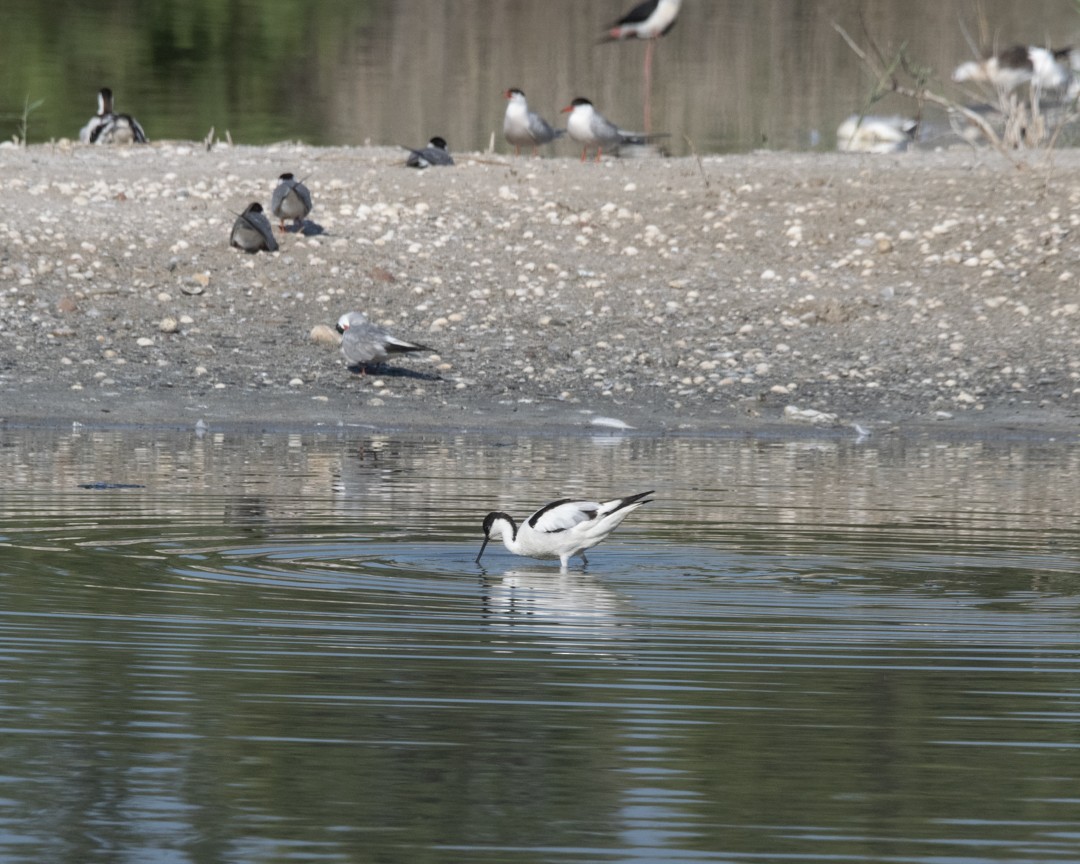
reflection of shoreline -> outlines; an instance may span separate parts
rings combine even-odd
[[[768,531],[777,549],[813,541],[815,531],[861,530],[871,550],[886,536],[946,535],[980,549],[1042,549],[1044,531],[1060,532],[1058,552],[1068,551],[1075,533],[1075,477],[1080,475],[1080,448],[1018,442],[943,442],[881,439],[869,445],[845,441],[774,441],[625,436],[613,447],[556,437],[506,438],[504,446],[484,446],[482,437],[461,434],[435,438],[362,434],[223,436],[157,430],[72,432],[5,429],[0,450],[0,479],[24,494],[64,494],[57,502],[37,501],[35,507],[177,516],[215,517],[231,526],[266,532],[287,531],[297,521],[325,520],[332,535],[378,533],[405,543],[452,538],[480,544],[482,515],[492,510],[521,513],[537,501],[597,494],[608,478],[619,477],[619,488],[659,486],[655,504],[643,509],[619,532],[674,544],[720,533],[732,544]],[[144,489],[101,491],[77,490],[77,484],[89,480],[142,484]],[[535,576],[554,579],[538,565]],[[941,478],[963,478],[943,485]]]
[[[525,619],[531,624],[538,622],[579,627],[614,627],[618,621],[618,596],[591,576],[581,573],[561,573],[549,570],[511,569],[498,576],[485,576],[481,578],[484,616],[491,624],[512,625]]]

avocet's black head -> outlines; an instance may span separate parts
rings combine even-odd
[[[516,524],[512,518],[508,514],[501,512],[490,512],[485,517],[483,523],[484,540],[480,551],[476,559],[476,563],[480,563],[481,558],[491,537],[491,531],[496,522],[500,520],[504,520],[509,523],[512,531],[516,536]]]
[[[106,87],[100,89],[98,94],[99,114],[111,114],[113,111],[113,95],[110,88]]]
[[[432,147],[443,150],[447,150],[447,142],[442,138],[437,136],[430,139],[429,144]]]

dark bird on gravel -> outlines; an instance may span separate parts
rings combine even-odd
[[[657,40],[668,33],[674,25],[683,0],[645,0],[617,21],[610,25],[601,43],[631,39],[641,39],[648,40],[644,62],[644,127],[646,132],[651,131],[651,86],[653,57]]]
[[[148,143],[147,137],[141,125],[131,115],[115,113],[113,109],[113,94],[110,88],[102,88],[98,94],[98,111],[80,131],[80,139],[81,143],[108,144]]]
[[[553,141],[566,134],[564,130],[554,128],[543,118],[529,110],[524,92],[516,88],[508,89],[504,94],[508,101],[504,118],[503,130],[505,139],[515,147],[515,155],[519,155],[521,146],[531,146],[535,157],[539,146]]]
[[[580,556],[584,564],[589,564],[584,553],[606,539],[629,514],[652,499],[647,498],[654,492],[649,491],[601,503],[563,499],[549,503],[531,515],[519,526],[511,516],[502,512],[490,512],[483,521],[484,541],[476,560],[478,564],[491,538],[501,538],[508,551],[517,555],[541,559],[559,559],[564,571],[571,557]]]
[[[437,136],[430,139],[428,146],[421,149],[414,149],[401,145],[411,153],[406,162],[406,166],[421,169],[433,166],[454,166],[454,161],[447,148],[447,142],[442,138]]]
[[[230,239],[230,245],[250,253],[254,253],[264,250],[271,252],[278,250],[278,245],[274,237],[271,225],[264,213],[261,204],[253,201],[243,212],[237,216],[232,228]]]
[[[297,232],[302,229],[304,220],[312,209],[311,193],[301,180],[295,180],[293,173],[284,173],[279,176],[279,183],[273,191],[271,203],[271,211],[279,220],[279,230],[285,232],[285,219],[292,219]]]
[[[351,367],[359,367],[365,374],[367,366],[382,363],[392,355],[434,350],[426,346],[405,341],[394,336],[384,329],[370,322],[362,312],[350,312],[341,315],[335,327],[342,334],[341,351]]]

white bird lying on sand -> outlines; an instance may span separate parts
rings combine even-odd
[[[351,366],[359,366],[364,373],[367,366],[384,362],[390,355],[422,351],[432,351],[429,347],[409,342],[396,338],[383,328],[369,322],[365,315],[359,312],[352,312],[341,315],[335,328],[342,334],[341,351]]]
[[[483,521],[484,541],[475,562],[479,563],[488,543],[493,537],[502,539],[506,548],[513,554],[540,559],[560,559],[562,569],[566,570],[570,558],[580,555],[584,564],[588,563],[584,553],[604,540],[631,512],[649,501],[650,491],[602,503],[564,499],[549,503],[531,515],[519,527],[511,516],[502,512],[490,512]]]
[[[852,115],[843,121],[837,129],[837,150],[845,152],[885,153],[899,152],[905,150],[914,140],[918,125],[914,119],[898,116],[888,117]]]

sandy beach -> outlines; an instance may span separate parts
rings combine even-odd
[[[568,154],[542,159],[458,153],[453,169],[408,170],[401,151],[388,148],[218,147],[168,142],[125,148],[50,145],[0,149],[0,419],[9,424],[136,424],[297,429],[358,424],[394,429],[547,432],[633,427],[645,434],[854,434],[855,425],[877,434],[929,430],[938,435],[1075,435],[1080,417],[1080,265],[1072,235],[1080,218],[1080,153],[1066,150],[1018,168],[998,153],[965,148],[894,155],[771,153],[702,158],[612,160],[583,164]],[[267,207],[277,176],[286,170],[305,178],[315,201],[305,233],[286,232],[276,253],[245,254],[227,245],[234,216],[256,199]],[[360,375],[349,371],[335,343],[311,335],[356,309],[400,337],[434,348]]]

